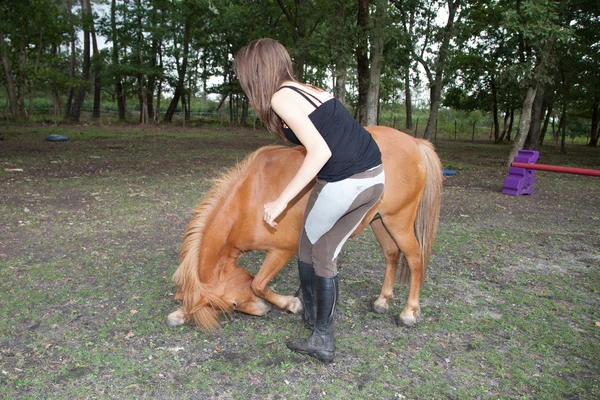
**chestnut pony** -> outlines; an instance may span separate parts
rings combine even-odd
[[[176,326],[192,318],[201,329],[212,330],[219,326],[218,313],[235,310],[254,315],[264,315],[270,308],[269,303],[293,313],[302,312],[302,304],[297,297],[280,295],[270,290],[267,286],[297,251],[304,211],[312,184],[300,193],[277,220],[278,224],[274,229],[263,221],[263,204],[277,197],[298,170],[305,155],[304,147],[267,146],[256,151],[217,181],[195,210],[193,217],[185,231],[180,256],[180,264],[173,277],[177,287],[176,300],[182,300],[182,307],[168,315],[168,325]],[[375,236],[383,249],[386,267],[381,293],[373,305],[376,312],[383,312],[389,309],[388,303],[392,298],[398,263],[402,254],[401,282],[410,285],[407,305],[399,317],[404,324],[413,326],[420,314],[419,294],[425,275],[437,229],[441,200],[442,172],[440,160],[429,142],[414,138],[390,127],[366,127],[381,148],[385,177],[385,190],[381,199],[367,214],[352,236],[359,233],[370,223]],[[255,277],[235,263],[242,254],[254,250],[266,250],[266,256]]]

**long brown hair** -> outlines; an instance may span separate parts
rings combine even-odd
[[[253,41],[239,50],[235,56],[235,71],[242,87],[249,99],[251,105],[258,115],[259,119],[266,124],[268,129],[281,139],[285,138],[282,128],[282,120],[273,110],[271,106],[271,97],[285,81],[295,81],[291,59],[285,47],[274,39],[262,38]]]

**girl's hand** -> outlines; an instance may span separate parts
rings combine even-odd
[[[285,209],[287,206],[287,204],[277,200],[275,201],[264,204],[263,209],[263,218],[266,223],[272,227],[274,227],[278,224],[274,221]]]

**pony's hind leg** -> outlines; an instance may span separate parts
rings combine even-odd
[[[398,262],[400,255],[400,249],[383,224],[382,219],[376,219],[371,224],[372,230],[377,240],[380,244],[383,250],[386,266],[385,272],[380,294],[378,298],[373,305],[373,311],[377,313],[383,313],[389,311],[389,303],[394,297],[393,291],[396,278]]]
[[[398,216],[394,218],[384,219],[385,227],[396,243],[403,255],[406,259],[410,273],[409,293],[407,302],[405,308],[400,315],[400,321],[407,326],[412,326],[416,323],[420,316],[420,307],[419,302],[420,290],[423,280],[423,263],[420,245],[414,233],[414,213],[412,218],[407,218],[408,214],[405,212],[402,216]]]
[[[258,272],[252,282],[252,290],[257,296],[262,298],[274,305],[280,308],[295,314],[303,311],[302,303],[297,297],[280,295],[270,290],[267,286],[271,281],[280,271],[286,264],[288,260],[292,257],[295,251],[271,250],[267,254]]]

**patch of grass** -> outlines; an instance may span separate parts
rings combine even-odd
[[[171,276],[177,266],[181,236],[195,206],[211,187],[211,181],[255,148],[274,142],[266,132],[113,126],[61,127],[54,128],[9,126],[0,153],[2,165],[23,167],[23,174],[0,173],[0,254],[0,398],[230,398],[495,398],[594,399],[599,397],[600,354],[598,248],[600,220],[594,218],[600,189],[579,177],[537,174],[534,196],[515,198],[501,195],[502,163],[508,147],[482,143],[439,141],[436,145],[446,168],[459,169],[458,175],[445,179],[442,215],[428,278],[421,291],[422,321],[412,328],[395,325],[409,291],[398,285],[388,314],[374,314],[370,308],[380,289],[384,271],[384,257],[370,230],[348,242],[340,256],[340,300],[336,322],[336,364],[325,366],[308,357],[291,353],[284,344],[288,338],[309,335],[298,316],[274,309],[261,318],[236,313],[221,317],[222,329],[208,334],[192,326],[166,327],[166,315],[177,308]],[[599,162],[599,155],[573,147],[567,159],[544,148],[544,162],[579,166]],[[269,286],[287,296],[298,290],[296,262],[293,258]],[[252,273],[258,272],[265,252],[246,253],[238,262]],[[62,133],[74,139],[58,147],[43,140],[47,133]]]

